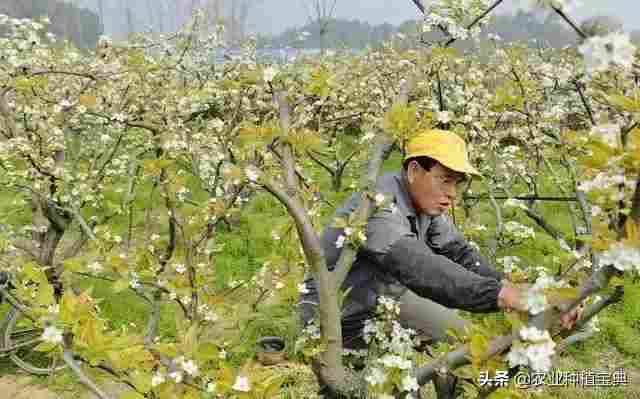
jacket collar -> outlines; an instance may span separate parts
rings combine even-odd
[[[394,180],[396,183],[395,191],[394,193],[396,205],[403,214],[407,216],[411,216],[415,218],[417,214],[410,198],[408,187],[408,182],[406,173],[403,168],[402,170],[394,174]]]

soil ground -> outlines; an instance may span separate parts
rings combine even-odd
[[[44,388],[36,384],[33,384],[30,377],[13,375],[9,376],[0,377],[0,399],[60,399],[60,397]]]

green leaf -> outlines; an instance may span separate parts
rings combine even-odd
[[[269,398],[273,398],[277,397],[281,387],[286,380],[286,376],[278,376],[266,381],[266,386],[263,391],[261,396],[266,399]]]
[[[470,350],[471,359],[473,364],[477,364],[481,363],[488,349],[489,345],[487,338],[480,334],[476,334],[471,337]]]
[[[633,99],[629,97],[622,95],[614,94],[616,95],[610,95],[606,97],[609,103],[614,106],[624,111],[633,112],[640,112],[640,99]]]
[[[471,383],[466,381],[464,381],[459,385],[462,389],[463,393],[463,398],[468,399],[474,399],[478,397],[479,393],[478,389]]]
[[[556,303],[568,301],[577,299],[579,296],[579,291],[577,288],[569,287],[564,287],[562,288],[554,288],[545,290],[545,294],[550,303],[554,304]]]
[[[33,350],[39,352],[50,352],[56,348],[57,346],[56,344],[49,342],[42,342],[36,346]]]
[[[145,399],[145,397],[139,393],[134,391],[130,391],[125,393],[120,396],[120,399]]]
[[[218,346],[210,342],[207,342],[200,344],[196,354],[196,360],[203,362],[211,360],[217,359],[219,355],[219,351]]]
[[[609,282],[609,286],[613,287],[624,286],[625,282],[624,279],[618,276],[612,276]]]
[[[522,317],[520,313],[518,312],[508,312],[504,314],[507,321],[513,330],[519,330],[524,326],[525,322],[521,317]],[[527,316],[523,314],[524,318],[525,317]]]
[[[129,287],[129,280],[127,279],[120,279],[115,281],[112,287],[114,292],[117,293],[121,292]]]
[[[383,122],[383,126],[386,132],[396,137],[404,139],[417,130],[418,126],[417,111],[416,107],[408,106],[400,104],[395,104],[386,114]]]
[[[74,272],[78,272],[83,270],[84,268],[84,262],[81,261],[77,259],[71,259],[64,261],[64,271]]]
[[[502,86],[497,88],[495,94],[495,98],[493,103],[493,107],[498,111],[512,108],[521,109],[524,107],[524,98],[520,94],[517,88],[514,83],[510,82]]]
[[[34,263],[29,261],[28,263],[24,264],[22,270],[24,275],[26,279],[33,281],[40,284],[47,283],[48,281],[45,274],[43,269]]]
[[[334,227],[338,229],[347,227],[347,222],[344,218],[338,217],[334,219]]]
[[[455,375],[458,377],[465,379],[473,379],[476,377],[477,373],[471,365],[466,366],[459,367],[451,372]]]
[[[135,385],[137,390],[141,392],[146,393],[150,391],[152,387],[151,386],[151,379],[152,377],[150,373],[138,371],[134,373],[131,373],[131,382]]]
[[[50,305],[54,304],[54,290],[51,284],[47,283],[40,284],[37,295],[36,299],[36,303],[42,306],[46,307]]]
[[[305,92],[309,94],[324,98],[330,94],[331,90],[331,86],[330,81],[331,77],[329,71],[325,68],[318,68],[312,73],[310,82],[305,88]]]

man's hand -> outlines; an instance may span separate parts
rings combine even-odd
[[[522,312],[527,312],[526,295],[529,285],[525,284],[521,284],[515,285],[507,281],[503,281],[503,285],[498,296],[498,307],[507,311],[516,310]]]
[[[498,297],[498,307],[506,311],[510,311],[514,310],[522,312],[528,312],[526,301],[527,294],[530,287],[530,284],[514,284],[507,281],[503,281],[503,286],[500,291]],[[562,314],[560,319],[562,329],[570,330],[581,317],[584,309],[582,303],[574,308],[569,312]]]
[[[562,314],[560,319],[562,328],[568,330],[572,328],[575,324],[581,317],[584,309],[583,304],[579,304],[579,305],[575,307],[569,312]]]

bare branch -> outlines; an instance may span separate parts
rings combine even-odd
[[[102,389],[95,384],[85,373],[75,359],[73,354],[65,344],[63,355],[63,359],[68,366],[76,375],[82,384],[86,387],[95,395],[100,399],[113,399],[111,396],[102,391]]]
[[[423,15],[425,13],[425,9],[424,5],[423,5],[421,0],[412,0],[412,1]]]
[[[552,5],[553,10],[563,19],[568,23],[581,38],[586,40],[588,37],[574,22],[571,18],[570,18],[560,9]]]

